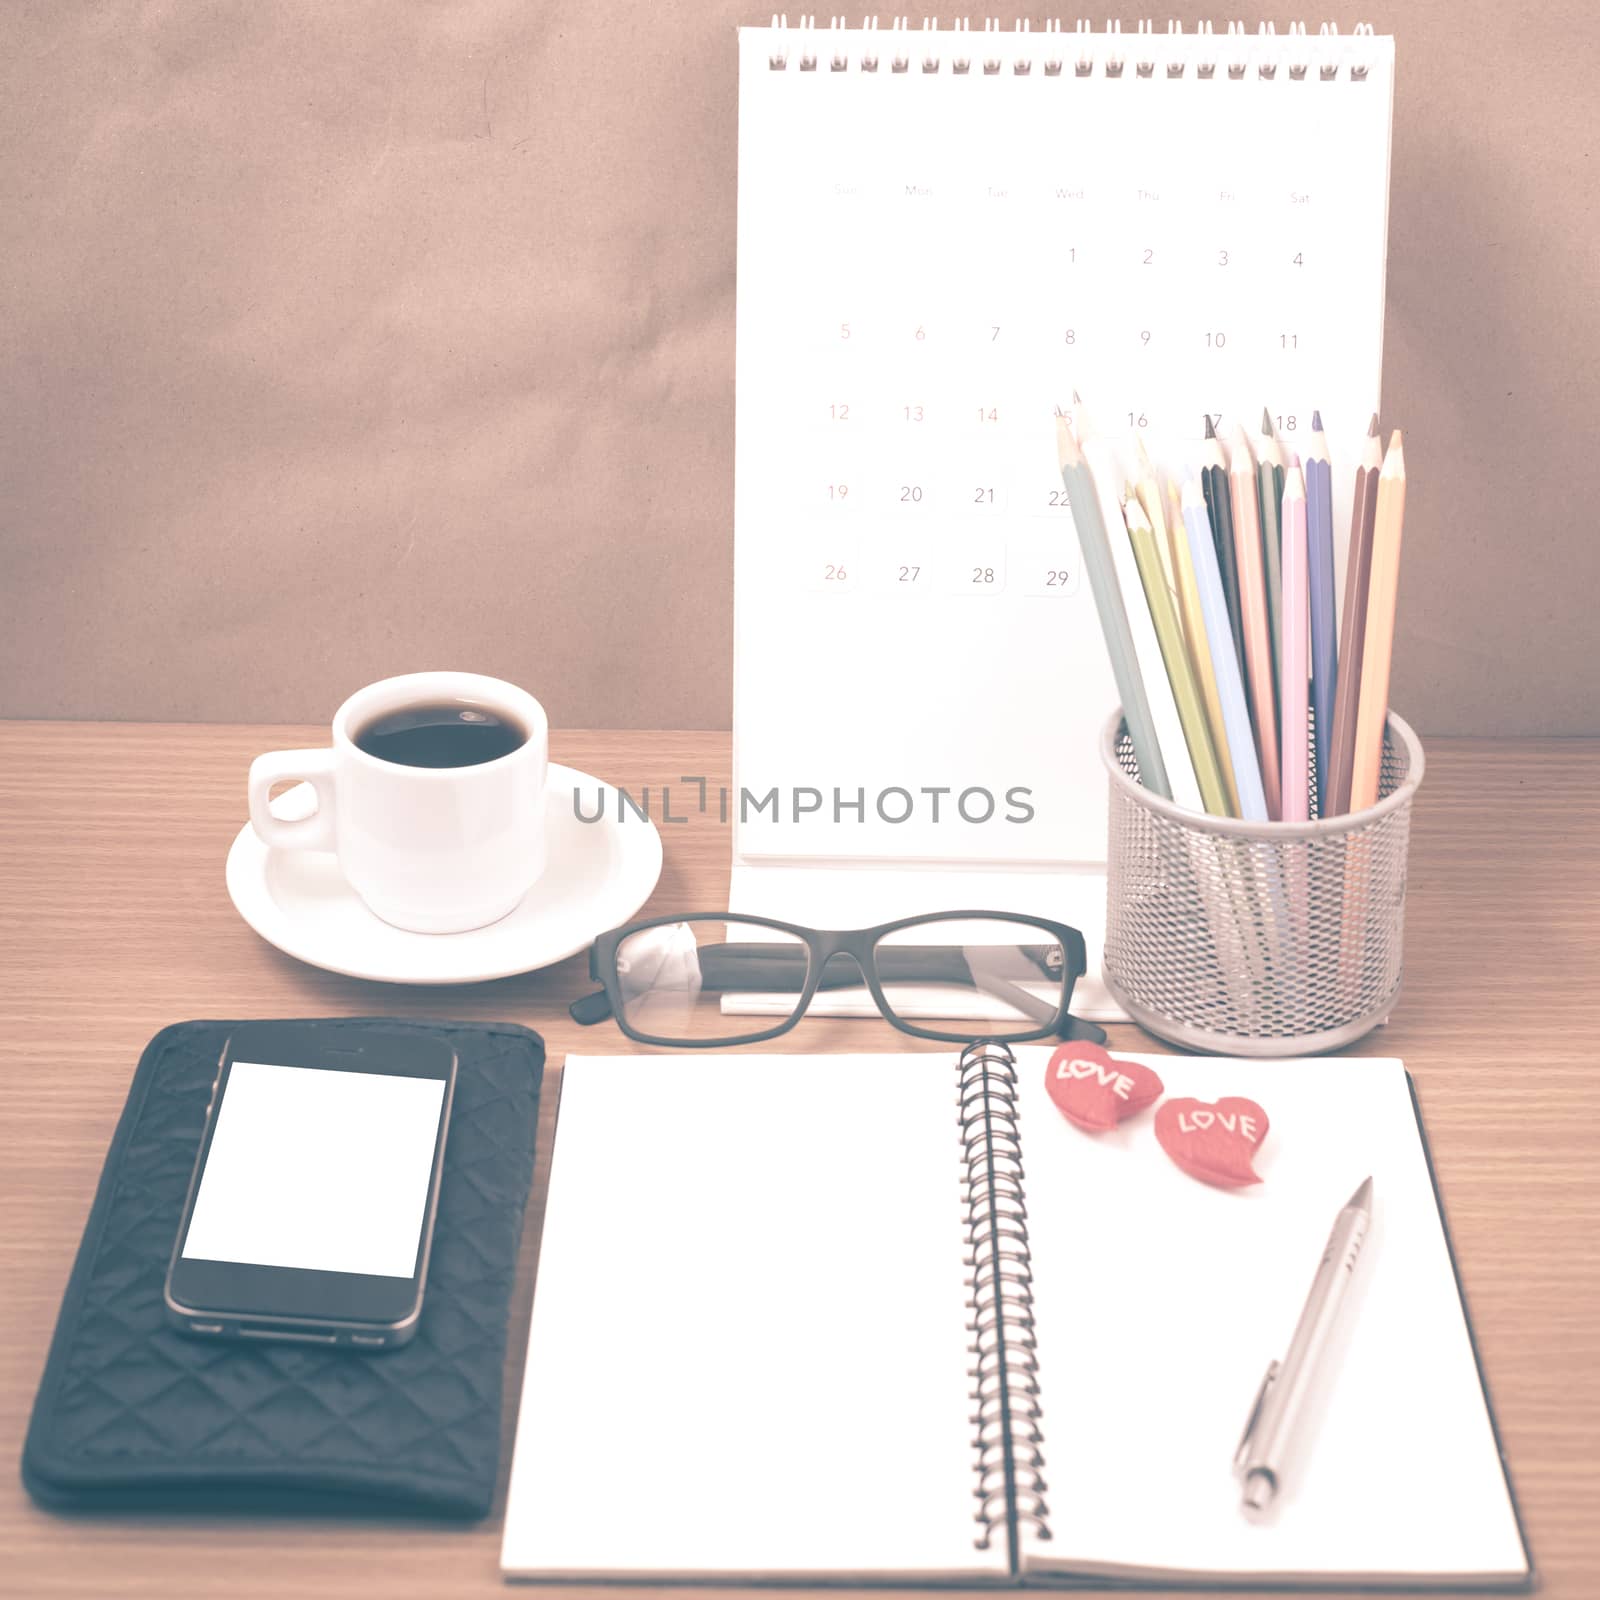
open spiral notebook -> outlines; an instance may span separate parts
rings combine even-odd
[[[1048,1098],[1046,1047],[851,1056],[703,1055],[566,1059],[501,1562],[508,1577],[1005,1584],[1112,1580],[1525,1588],[1532,1573],[1461,1296],[1410,1081],[1397,1059],[1268,1062],[1145,1055],[1171,1095],[1254,1097],[1272,1119],[1254,1190],[1222,1192],[1185,1177],[1157,1147],[1147,1114],[1097,1137],[1069,1126]],[[1267,1361],[1283,1353],[1333,1213],[1365,1174],[1374,1178],[1374,1217],[1309,1441],[1267,1524],[1242,1517],[1232,1453]]]

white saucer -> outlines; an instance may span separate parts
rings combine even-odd
[[[378,981],[430,985],[483,981],[539,969],[585,949],[596,935],[629,920],[654,890],[662,865],[662,843],[654,823],[630,810],[625,821],[619,820],[617,791],[577,770],[550,763],[547,798],[548,866],[522,903],[497,924],[456,934],[424,934],[397,929],[372,914],[343,878],[331,852],[268,850],[247,822],[231,845],[226,868],[227,891],[241,916],[263,938],[294,958],[339,974]],[[311,788],[301,784],[274,800],[272,810],[286,818],[310,813]],[[574,813],[573,788],[581,788],[584,814],[593,814],[597,789],[605,796],[602,820],[584,823]]]

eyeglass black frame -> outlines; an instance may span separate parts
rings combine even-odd
[[[1103,1029],[1069,1015],[1074,986],[1087,970],[1086,948],[1079,930],[1044,917],[988,910],[952,910],[911,916],[875,926],[849,930],[820,930],[761,916],[744,916],[726,911],[668,914],[629,923],[597,936],[589,952],[590,977],[602,985],[603,995],[587,995],[569,1007],[574,1019],[586,1025],[601,1021],[609,1014],[627,1037],[643,1044],[673,1048],[715,1048],[763,1042],[792,1030],[803,1018],[822,981],[825,967],[835,955],[851,956],[882,1017],[902,1033],[941,1042],[967,1044],[984,1038],[1003,1037],[1008,1044],[1052,1037],[1106,1041]],[[792,1014],[773,1028],[712,1038],[680,1039],[645,1033],[627,1023],[616,961],[618,949],[626,939],[650,928],[700,920],[771,929],[792,935],[810,952],[805,980]],[[1003,921],[1048,931],[1061,945],[1066,963],[1057,1010],[1049,1023],[1032,1030],[998,1035],[991,1030],[954,1032],[917,1026],[896,1015],[884,994],[871,953],[884,936],[915,926],[965,920]]]

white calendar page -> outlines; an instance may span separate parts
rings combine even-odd
[[[1106,787],[1096,743],[1117,698],[1057,467],[1054,418],[1076,389],[1130,462],[1134,433],[1169,467],[1193,462],[1207,412],[1222,433],[1242,419],[1253,443],[1264,403],[1293,450],[1320,407],[1335,457],[1336,524],[1345,536],[1354,450],[1379,399],[1393,62],[1391,39],[759,29],[741,29],[737,333],[735,774],[737,788],[777,805],[734,807],[736,862],[1091,871],[1106,855]]]

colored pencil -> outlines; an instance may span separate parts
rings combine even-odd
[[[1257,449],[1257,469],[1263,568],[1275,683],[1282,650],[1281,585],[1281,510],[1286,460],[1282,447],[1273,430],[1270,413],[1265,407],[1262,414],[1261,439]]]
[[[1351,810],[1361,810],[1378,801],[1388,701],[1404,515],[1406,480],[1401,431],[1395,430],[1379,474],[1356,729],[1351,784]]]
[[[1229,817],[1239,817],[1239,804],[1213,660],[1203,613],[1198,578],[1189,541],[1178,485],[1169,478],[1167,484],[1167,525],[1172,543],[1179,615],[1223,785]]]
[[[1179,546],[1186,544],[1187,540],[1186,531],[1182,512],[1179,486],[1169,474],[1165,481],[1168,528],[1172,531],[1175,553]]]
[[[1206,420],[1206,435],[1202,453],[1201,485],[1211,524],[1218,565],[1236,656],[1242,667],[1245,657],[1245,643],[1242,621],[1227,461],[1208,413]]]
[[[1085,406],[1075,391],[1071,429],[1088,466],[1111,547],[1118,588],[1123,600],[1155,733],[1173,802],[1195,812],[1203,811],[1201,795],[1147,603],[1142,603],[1143,585],[1125,528],[1121,507],[1124,477],[1114,449],[1094,432]]]
[[[1173,535],[1169,529],[1159,480],[1142,436],[1135,432],[1133,436],[1136,462],[1135,493],[1149,520],[1155,537],[1156,547],[1168,590],[1176,607],[1178,600],[1178,584]]]
[[[1382,449],[1378,434],[1378,418],[1374,412],[1358,464],[1355,480],[1338,655],[1339,663],[1333,714],[1328,816],[1343,815],[1351,809],[1351,789],[1372,550]]]
[[[1183,736],[1192,761],[1204,808],[1210,815],[1227,815],[1226,799],[1210,735],[1178,617],[1162,571],[1155,530],[1140,501],[1133,495],[1123,501],[1123,515],[1179,715]]]
[[[1084,565],[1098,613],[1143,787],[1170,800],[1172,792],[1143,681],[1121,589],[1118,584],[1110,542],[1093,477],[1068,418],[1057,416],[1057,437],[1060,468]]]
[[[1277,715],[1257,501],[1258,479],[1243,428],[1235,426],[1228,473],[1245,648],[1244,662],[1257,752],[1270,820],[1277,820],[1281,801]]]
[[[1202,488],[1191,478],[1182,491],[1182,511],[1224,723],[1226,747],[1237,796],[1238,814],[1248,821],[1266,821],[1268,816],[1245,693],[1241,665],[1235,648],[1211,523]]]
[[[1311,665],[1311,694],[1315,755],[1315,787],[1318,817],[1328,816],[1329,772],[1332,720],[1338,668],[1337,657],[1336,597],[1331,478],[1331,463],[1319,410],[1312,413],[1312,439],[1305,463]]]
[[[1310,788],[1308,708],[1309,620],[1307,505],[1303,472],[1298,464],[1291,464],[1286,471],[1282,510],[1282,648],[1280,656],[1281,750],[1281,817],[1285,822],[1307,821]]]

